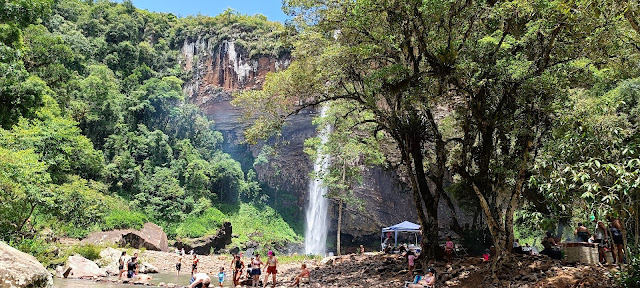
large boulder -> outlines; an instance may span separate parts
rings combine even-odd
[[[202,238],[190,239],[180,239],[175,243],[175,247],[189,251],[193,249],[195,253],[202,255],[206,255],[210,254],[212,247],[215,253],[220,250],[225,248],[225,246],[231,243],[232,233],[232,227],[230,222],[224,222],[222,227],[219,229],[215,235],[200,237]]]
[[[120,244],[123,245],[129,244],[132,247],[141,248],[145,248],[149,250],[162,251],[168,251],[168,240],[166,235],[161,227],[152,223],[145,223],[143,229],[140,231],[132,231],[123,235],[122,238],[124,242]]]
[[[105,271],[107,275],[118,275],[119,271],[118,267],[119,265],[118,261],[122,253],[120,250],[109,247],[102,250],[99,254],[101,258],[98,262],[99,266]]]
[[[129,229],[98,232],[91,233],[88,237],[82,240],[81,243],[102,244],[116,244],[122,247],[128,246],[135,248],[145,248],[149,250],[162,251],[168,251],[168,240],[166,235],[161,227],[152,223],[145,223],[142,230],[135,230]]]
[[[64,276],[67,278],[73,278],[77,279],[84,278],[94,278],[105,277],[107,276],[104,270],[100,269],[98,265],[94,262],[79,255],[75,255],[69,257],[67,261],[63,270],[68,271]]]
[[[43,287],[49,288],[54,286],[52,276],[36,258],[28,254],[22,252],[0,241],[0,288]]]

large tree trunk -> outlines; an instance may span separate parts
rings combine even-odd
[[[406,140],[403,155],[408,166],[408,171],[414,197],[414,203],[420,223],[422,232],[421,246],[422,250],[420,256],[424,263],[428,259],[435,259],[439,248],[438,241],[438,211],[437,211],[439,196],[439,192],[443,189],[436,184],[436,189],[430,189],[428,184],[427,177],[424,168],[421,139],[414,134],[408,134]]]

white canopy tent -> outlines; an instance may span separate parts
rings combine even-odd
[[[384,250],[385,247],[382,247],[384,242],[384,237],[385,233],[394,232],[394,246],[398,246],[397,245],[398,232],[404,232],[415,233],[416,245],[417,247],[418,243],[418,235],[420,232],[420,225],[407,221],[405,221],[398,224],[388,227],[382,229],[381,238],[381,248]]]

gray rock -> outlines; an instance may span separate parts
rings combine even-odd
[[[152,223],[145,223],[141,231],[129,229],[121,230],[116,230],[101,232],[96,232],[92,233],[86,238],[81,241],[81,243],[100,244],[116,244],[121,247],[125,247],[127,246],[135,248],[145,248],[149,250],[162,251],[168,251],[168,240],[166,235],[161,227]]]
[[[64,270],[66,271],[70,269],[70,273],[65,278],[77,278],[75,279],[84,278],[90,278],[107,277],[106,272],[102,269],[94,262],[83,257],[79,255],[73,255],[75,256],[70,256],[65,264]]]
[[[52,288],[53,286],[53,281],[52,276],[36,258],[28,254],[22,252],[0,241],[0,287],[5,288],[39,287]]]

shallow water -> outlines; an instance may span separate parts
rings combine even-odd
[[[68,279],[64,279],[54,278],[54,288],[122,288],[141,287],[137,285],[123,284],[104,282],[96,282],[88,280]],[[151,282],[153,284],[157,284],[161,282],[177,284],[183,286],[188,286],[191,278],[190,273],[181,273],[178,277],[174,273],[160,272],[162,273],[150,274],[153,278]],[[217,275],[210,275],[212,280],[213,287],[218,287],[218,280]],[[232,282],[227,274],[228,277],[223,284],[223,287],[232,287]],[[108,277],[108,279],[118,279],[114,276],[112,277]]]

